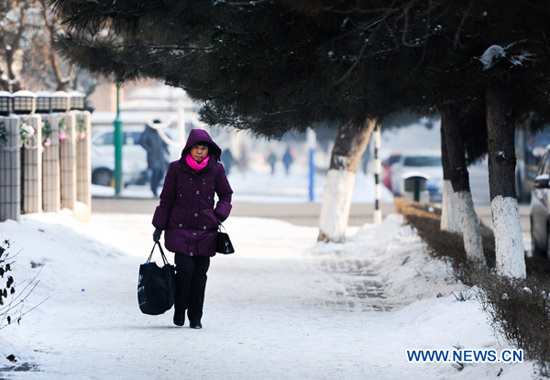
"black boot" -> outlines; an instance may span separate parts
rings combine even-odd
[[[200,321],[190,321],[190,328],[197,329],[202,329],[202,325]]]
[[[185,321],[185,313],[175,309],[174,313],[173,322],[176,326],[183,326]]]

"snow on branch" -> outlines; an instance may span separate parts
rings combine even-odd
[[[501,46],[497,45],[492,45],[485,51],[479,59],[482,63],[485,70],[490,69],[493,65],[495,63],[502,58],[504,58],[506,54],[504,50]]]
[[[486,70],[490,69],[498,62],[502,59],[506,59],[514,66],[519,66],[523,67],[527,62],[532,60],[535,55],[526,51],[521,51],[517,54],[509,54],[509,49],[518,43],[513,43],[508,45],[504,48],[498,45],[492,45],[486,49],[479,59],[483,66],[483,69]]]

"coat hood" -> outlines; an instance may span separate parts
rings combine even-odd
[[[221,149],[219,147],[212,139],[206,131],[201,129],[192,129],[189,135],[185,146],[182,151],[181,157],[183,157],[190,151],[191,147],[198,143],[205,142],[210,144],[211,148],[209,152],[209,155],[215,158],[216,162],[220,160],[221,153]]]

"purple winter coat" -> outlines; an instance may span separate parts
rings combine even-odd
[[[157,228],[165,230],[165,246],[169,251],[188,255],[214,256],[217,233],[218,219],[224,221],[228,217],[232,207],[231,200],[233,192],[227,179],[223,165],[219,161],[221,154],[221,150],[214,142],[205,130],[193,129],[182,152],[182,159],[170,163],[160,197],[160,202],[154,214],[152,224]],[[185,158],[192,146],[201,142],[206,142],[210,144],[209,154],[210,158],[206,167],[197,172],[188,165]],[[214,192],[219,198],[214,208]]]

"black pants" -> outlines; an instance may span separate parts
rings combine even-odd
[[[183,315],[187,309],[188,318],[192,322],[200,322],[202,317],[206,283],[207,281],[207,273],[210,263],[210,257],[206,256],[188,256],[183,254],[175,253],[176,277],[176,289],[175,312]]]

